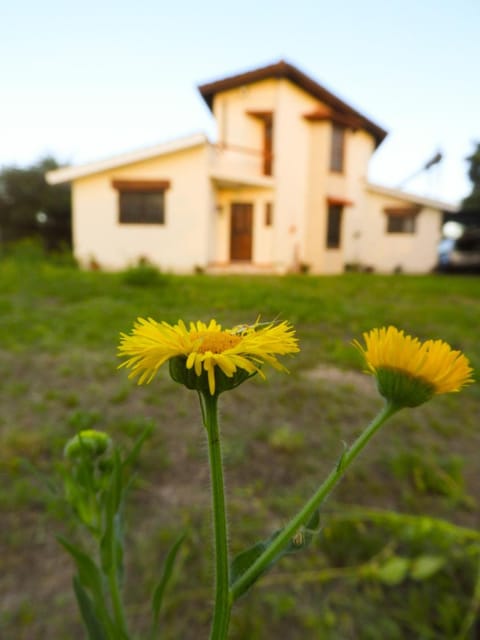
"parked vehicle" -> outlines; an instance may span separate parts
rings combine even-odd
[[[438,251],[439,258],[438,263],[438,270],[445,272],[447,271],[480,272],[480,227],[466,227],[458,238],[444,237],[439,244]]]

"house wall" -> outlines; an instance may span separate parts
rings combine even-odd
[[[275,151],[276,208],[277,218],[274,230],[275,261],[284,265],[287,270],[297,270],[303,261],[305,229],[307,210],[307,195],[309,160],[309,125],[303,116],[315,108],[318,102],[309,95],[286,80],[281,80],[278,85],[279,103],[276,116]]]
[[[217,191],[216,198],[215,247],[215,253],[212,257],[211,262],[216,265],[228,264],[230,260],[230,208],[232,203],[249,203],[253,204],[252,263],[257,267],[268,269],[274,269],[273,258],[273,226],[265,225],[265,210],[267,202],[273,202],[273,195],[270,191],[255,189],[234,189],[221,188]],[[273,219],[275,222],[275,213],[273,209]]]
[[[264,234],[255,226],[257,234],[254,240],[257,258],[267,259],[277,271],[296,270],[305,259],[305,244],[309,229],[309,173],[311,165],[310,148],[311,125],[303,116],[320,105],[317,100],[287,80],[269,79],[247,86],[223,92],[215,97],[213,110],[217,123],[219,140],[225,149],[217,160],[217,168],[232,169],[235,156],[241,156],[240,148],[257,151],[259,155],[244,153],[244,162],[236,165],[237,172],[247,175],[262,175],[263,122],[247,113],[252,111],[273,113],[273,177],[275,184],[273,201],[274,209],[274,225]],[[265,241],[265,248],[260,244]]]
[[[193,148],[76,180],[73,184],[73,238],[75,255],[81,264],[87,266],[94,260],[104,269],[118,269],[137,264],[140,258],[145,258],[165,271],[189,272],[197,266],[205,267],[208,261],[211,244],[209,229],[213,214],[210,188],[207,176],[207,156],[206,145]],[[118,192],[110,185],[113,180],[170,180],[170,188],[165,191],[165,224],[119,224]]]
[[[423,273],[431,271],[437,263],[437,246],[441,236],[442,214],[440,210],[424,206],[416,217],[415,233],[387,233],[387,216],[384,211],[385,208],[405,207],[412,206],[412,202],[376,193],[367,190],[363,215],[364,225],[358,238],[354,256],[358,256],[357,263],[363,267],[369,267],[378,272],[391,273],[395,271],[402,271],[406,273]]]
[[[309,266],[310,272],[328,274],[342,272],[354,247],[353,241],[363,224],[362,215],[365,205],[365,186],[369,160],[374,150],[374,139],[364,131],[345,129],[345,140],[344,170],[340,173],[330,171],[330,156],[332,129],[332,122],[322,121],[309,123],[309,147],[308,190],[303,260]],[[326,248],[328,198],[346,202],[343,211],[340,248],[336,249]]]

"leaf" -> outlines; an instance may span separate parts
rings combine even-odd
[[[347,455],[348,447],[347,445],[344,441],[342,442],[344,449],[337,463],[336,468],[337,472],[339,472],[339,473],[343,471],[344,464],[346,453]]]
[[[295,553],[307,547],[310,543],[314,534],[317,530],[320,522],[320,514],[319,509],[316,509],[305,526],[300,529],[293,537],[262,570],[261,572],[254,576],[243,585],[241,590],[236,592],[236,598],[246,592],[256,581],[259,577],[285,555]],[[232,561],[230,568],[230,585],[236,583],[271,545],[275,539],[279,536],[283,529],[276,530],[267,540],[258,542],[251,547],[239,553]]]
[[[102,568],[105,573],[109,572],[115,562],[118,573],[122,573],[123,549],[122,526],[122,520],[120,510],[123,494],[123,487],[122,468],[118,451],[114,451],[113,466],[109,484],[105,491],[105,502],[104,506],[105,522],[105,526],[100,544],[100,551]]]
[[[91,599],[83,587],[78,577],[74,575],[73,582],[73,586],[79,608],[83,621],[88,633],[89,640],[109,640],[101,622],[97,617],[94,606]]]
[[[410,569],[410,577],[413,579],[418,581],[427,579],[431,577],[441,569],[446,564],[446,558],[442,556],[424,555],[416,558],[413,562]]]
[[[119,509],[123,495],[123,477],[122,473],[123,467],[118,450],[115,450],[113,457],[113,466],[111,478],[111,484],[109,490],[111,501],[109,505],[111,510],[111,515],[112,519]]]
[[[168,552],[164,563],[161,577],[153,592],[152,599],[153,628],[154,632],[158,627],[158,622],[164,595],[166,588],[171,578],[177,555],[185,538],[185,533],[182,533],[174,543]]]
[[[399,556],[392,556],[391,558],[387,559],[385,563],[377,569],[376,575],[379,580],[385,584],[392,586],[400,584],[406,577],[408,572],[410,560]]]
[[[100,570],[95,563],[85,552],[62,537],[58,535],[57,539],[74,559],[78,574],[75,578],[80,586],[89,590],[93,599],[93,604],[90,600],[94,611],[96,611],[101,618],[102,624],[108,631],[107,637],[110,638],[114,632],[113,624],[109,613],[105,603],[104,582],[103,576]]]
[[[152,421],[144,430],[139,437],[138,437],[129,453],[125,458],[122,463],[123,468],[133,465],[139,457],[141,450],[145,441],[151,434],[153,430],[154,426]]]
[[[84,552],[79,548],[72,544],[59,535],[57,538],[60,543],[74,559],[78,574],[78,579],[80,583],[91,591],[95,599],[99,598],[103,598],[103,581],[101,572],[93,560]]]
[[[268,541],[260,541],[251,547],[241,552],[232,560],[230,568],[230,585],[234,584],[253,564],[269,546]],[[248,583],[242,593],[246,591],[256,579],[256,578],[250,583]]]

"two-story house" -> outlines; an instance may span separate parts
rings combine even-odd
[[[350,266],[382,271],[424,272],[434,268],[443,212],[455,209],[446,204],[370,184],[367,178],[369,160],[386,135],[386,131],[286,61],[280,62],[199,86],[199,91],[214,116],[218,133],[216,143],[199,134],[98,162],[56,170],[46,176],[51,184],[71,181],[73,196],[73,240],[75,257],[85,266],[95,263],[106,269],[119,269],[145,260],[166,271],[191,272],[195,270],[280,273],[302,270],[320,274],[339,273]]]

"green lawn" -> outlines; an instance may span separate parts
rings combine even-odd
[[[266,370],[267,380],[254,379],[221,398],[221,413],[230,513],[230,543],[234,552],[279,528],[317,485],[344,449],[382,404],[371,378],[362,373],[362,361],[350,342],[372,327],[393,324],[421,338],[442,338],[466,353],[476,370],[480,369],[480,278],[463,276],[382,276],[358,273],[332,277],[291,276],[281,277],[183,277],[136,271],[118,274],[79,271],[61,262],[26,256],[0,260],[1,397],[0,428],[0,501],[2,517],[0,540],[0,637],[9,640],[83,638],[70,585],[72,569],[54,534],[71,530],[72,524],[25,463],[25,459],[52,479],[66,439],[84,427],[104,428],[120,445],[127,445],[152,420],[156,428],[141,457],[138,478],[128,506],[128,611],[140,638],[146,622],[150,586],[155,582],[166,550],[182,528],[189,532],[168,598],[166,640],[195,640],[207,637],[211,599],[209,493],[206,449],[195,395],[171,381],[165,369],[150,386],[136,387],[117,366],[116,347],[120,331],[129,331],[137,315],[170,321],[214,318],[226,325],[281,318],[296,325],[302,353],[286,362],[291,375]],[[477,383],[458,394],[438,397],[418,409],[400,412],[373,441],[327,503],[322,514],[322,529],[306,554],[287,557],[236,606],[231,631],[231,640],[310,639],[344,640],[472,638],[462,621],[475,618],[480,592],[474,597],[480,546],[478,538],[480,477],[478,472],[480,393]]]

